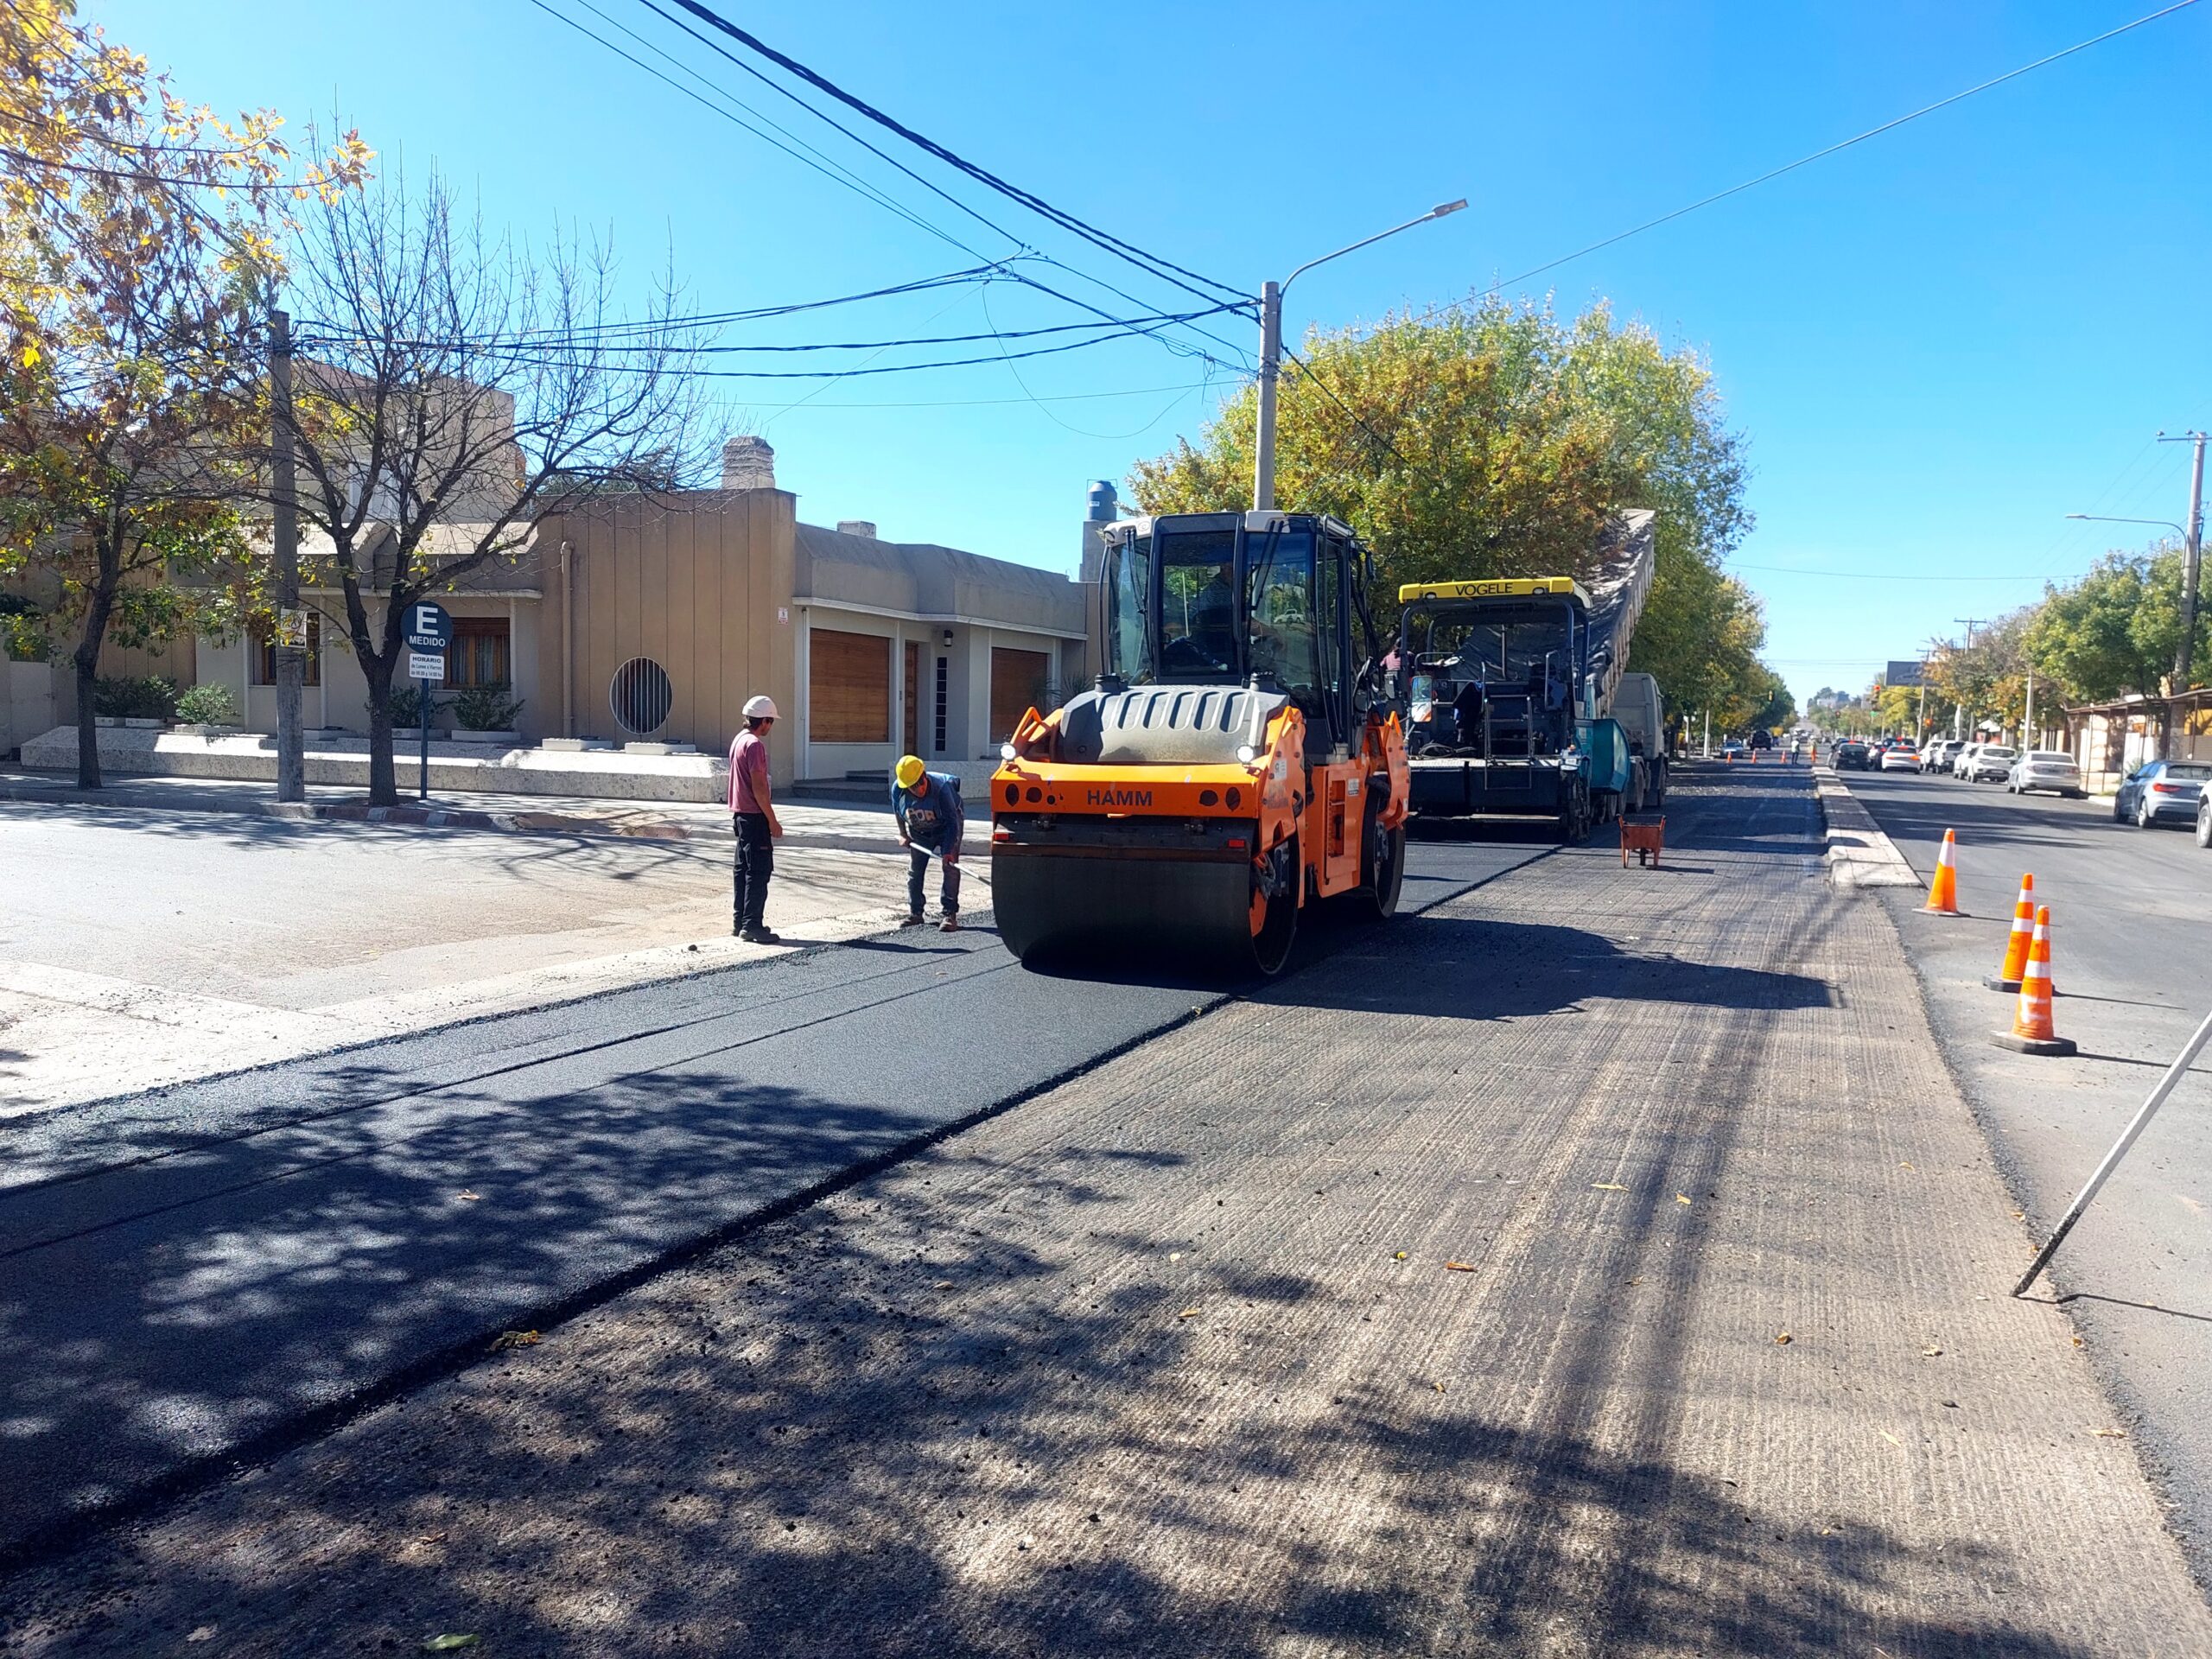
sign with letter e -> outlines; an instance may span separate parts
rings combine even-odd
[[[430,601],[419,601],[408,607],[404,624],[404,636],[408,644],[417,651],[442,652],[450,643],[453,636],[452,619],[443,607]],[[425,677],[416,673],[413,677]]]

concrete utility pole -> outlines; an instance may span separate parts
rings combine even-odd
[[[1974,641],[1974,632],[1976,627],[1986,625],[1986,619],[1953,619],[1966,629],[1966,647],[1971,650]],[[1964,712],[1962,702],[1955,716],[1955,728],[1962,724]]]
[[[270,315],[270,366],[272,401],[272,455],[274,569],[277,612],[275,656],[277,717],[277,800],[284,802],[304,801],[305,789],[302,715],[306,642],[300,600],[296,467],[292,435],[292,359],[288,313],[272,306]]]
[[[2180,637],[2177,648],[2171,693],[2177,695],[2189,691],[2199,589],[2202,520],[2202,492],[2207,433],[2196,431],[2173,437],[2160,436],[2159,442],[2187,442],[2193,445],[2190,506],[2184,527],[2184,565]]]
[[[1275,506],[1275,433],[1278,385],[1282,350],[1281,302],[1283,295],[1298,276],[1317,266],[1421,224],[1449,215],[1467,207],[1465,199],[1438,206],[1424,214],[1300,265],[1279,284],[1272,281],[1264,283],[1260,302],[1262,341],[1258,383],[1258,407],[1253,505],[1255,509],[1270,510]]]

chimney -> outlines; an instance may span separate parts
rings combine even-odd
[[[857,519],[843,519],[837,522],[836,528],[839,534],[873,540],[877,538],[877,527],[874,522]]]
[[[773,450],[765,440],[758,436],[744,435],[729,438],[724,444],[722,453],[722,489],[734,491],[776,488]]]

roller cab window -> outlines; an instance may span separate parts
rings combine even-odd
[[[1319,642],[1314,600],[1314,550],[1313,536],[1304,532],[1273,531],[1247,538],[1249,569],[1249,671],[1290,697],[1309,715],[1320,712]]]
[[[1236,531],[1230,527],[1160,535],[1156,541],[1161,595],[1160,676],[1172,683],[1237,681],[1242,612],[1236,585]]]
[[[1154,677],[1150,628],[1151,582],[1151,547],[1149,538],[1131,535],[1107,545],[1102,572],[1107,620],[1106,633],[1107,670],[1132,684],[1150,683]]]

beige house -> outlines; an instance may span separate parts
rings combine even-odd
[[[796,496],[774,486],[772,451],[760,439],[740,438],[725,446],[723,488],[608,497],[543,520],[527,548],[468,574],[455,592],[435,594],[455,621],[442,693],[445,703],[469,687],[504,684],[519,702],[513,747],[674,748],[719,755],[741,726],[743,702],[765,691],[783,711],[770,747],[779,783],[879,779],[907,750],[948,766],[989,760],[1031,702],[1051,706],[1083,677],[1088,612],[1084,585],[1065,576],[930,543],[890,543],[861,521],[826,528],[798,523]],[[308,657],[305,717],[312,743],[340,744],[366,731],[366,683],[344,640],[344,604],[313,539],[302,545],[302,595],[315,614]],[[175,642],[159,663],[111,660],[105,672],[162,672],[183,685],[214,681],[232,689],[249,732],[275,732],[275,650],[265,637]],[[73,711],[65,664],[54,670],[53,720],[67,721]],[[467,525],[442,526],[429,546],[471,544]]]

